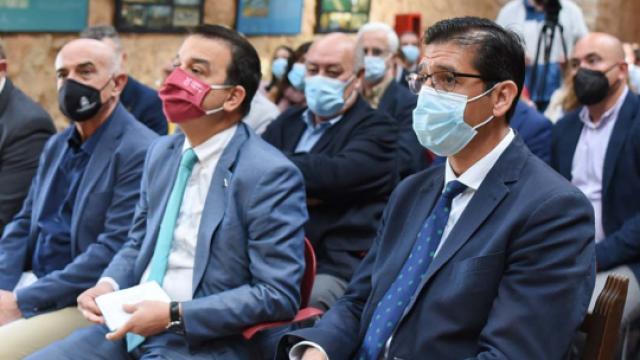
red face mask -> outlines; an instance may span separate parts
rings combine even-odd
[[[234,85],[210,85],[203,81],[192,76],[182,69],[178,67],[168,76],[159,91],[159,96],[163,103],[163,110],[165,115],[171,122],[180,123],[214,113],[222,110],[222,106],[218,108],[210,110],[206,110],[202,108],[202,102],[209,92],[213,89],[225,89],[232,88]]]

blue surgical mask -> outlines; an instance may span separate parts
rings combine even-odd
[[[404,58],[411,64],[415,64],[418,59],[420,52],[419,48],[417,46],[413,45],[404,45],[406,46],[402,46],[401,50],[404,56]]]
[[[364,78],[368,83],[372,83],[377,81],[383,78],[386,72],[386,68],[385,59],[381,57],[377,56],[364,56],[364,70],[365,68]]]
[[[351,83],[352,79],[345,82],[319,75],[316,75],[305,79],[305,95],[309,109],[316,115],[327,118],[337,115],[343,108],[345,103],[344,94],[345,88]]]
[[[451,156],[463,149],[477,134],[477,129],[491,121],[495,117],[492,115],[481,123],[473,127],[464,122],[464,114],[467,103],[474,101],[490,93],[495,86],[479,95],[469,99],[465,95],[449,92],[438,92],[432,88],[425,85],[420,92],[415,110],[413,112],[413,128],[419,141],[423,146],[439,156]]]
[[[279,80],[283,78],[284,74],[285,74],[288,63],[288,60],[284,58],[278,58],[273,61],[271,68],[272,72],[272,73],[275,77],[275,78]]]
[[[293,87],[299,91],[303,91],[305,86],[304,80],[306,69],[305,65],[301,63],[295,63],[290,71],[287,76],[290,83]]]

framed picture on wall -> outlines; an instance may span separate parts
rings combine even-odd
[[[238,0],[236,27],[239,32],[248,35],[294,35],[300,33],[303,4],[303,0]]]
[[[337,31],[344,32],[357,32],[360,27],[369,21],[369,13],[371,0],[317,0],[317,14],[316,33],[325,33]]]
[[[183,32],[187,29],[201,24],[203,17],[203,4],[204,0],[116,0],[115,5],[115,24],[117,29],[122,32],[160,32],[162,33]]]

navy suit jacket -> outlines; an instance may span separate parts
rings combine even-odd
[[[395,81],[391,81],[387,87],[379,103],[378,110],[383,111],[397,122],[398,126],[398,170],[400,179],[417,172],[426,168],[428,164],[426,154],[425,156],[426,149],[419,143],[416,135],[413,129],[413,111],[416,107],[417,97],[406,88]]]
[[[551,140],[553,124],[542,114],[535,109],[521,101],[518,101],[514,114],[510,122],[510,126],[517,131],[533,154],[534,154],[547,163],[550,163],[551,157]]]
[[[591,207],[584,195],[530,152],[520,138],[516,137],[492,168],[464,211],[429,268],[390,342],[387,359],[561,359],[569,347],[574,332],[583,320],[594,287],[595,269],[593,215]],[[376,306],[401,269],[425,220],[441,194],[444,182],[444,166],[435,166],[408,178],[399,185],[389,200],[376,241],[351,282],[344,297],[337,301],[314,327],[295,331],[281,341],[278,356],[285,359],[287,345],[306,339],[321,345],[332,360],[350,359],[358,349]]]
[[[168,124],[162,108],[162,103],[156,91],[149,87],[139,82],[131,76],[128,76],[128,81],[120,96],[120,101],[131,114],[142,123],[155,132],[160,135],[166,135],[168,131]]]
[[[257,359],[257,341],[247,342],[240,335],[244,329],[255,324],[293,318],[300,304],[300,284],[304,270],[304,242],[303,225],[307,218],[303,179],[298,169],[277,150],[263,141],[245,125],[241,123],[217,163],[203,210],[196,246],[193,279],[193,300],[182,302],[183,318],[187,341],[191,347],[206,346],[214,357],[224,359]],[[127,244],[117,254],[102,275],[113,278],[122,289],[138,284],[153,255],[164,211],[176,177],[185,138],[182,133],[158,139],[150,148],[145,163],[139,201]],[[170,347],[171,334],[161,333],[155,340],[156,344],[167,338],[165,346]]]
[[[71,223],[71,246],[70,251],[73,261],[62,270],[53,272],[17,292],[18,304],[25,317],[74,305],[79,294],[95,284],[103,270],[121,246],[125,243],[138,198],[143,163],[147,148],[156,135],[133,118],[122,106],[118,105],[111,115],[110,122],[101,137],[84,171],[74,205]],[[67,138],[74,129],[72,124],[63,133],[53,136],[45,145],[35,177],[23,206],[12,222],[7,225],[0,243],[0,289],[13,290],[23,271],[29,270],[39,234],[38,224],[47,193],[59,190],[50,188],[51,182],[67,147]]]
[[[263,135],[264,139],[282,151],[302,172],[308,197],[314,202],[309,207],[310,220],[305,226],[306,235],[314,245],[318,261],[318,272],[328,274],[349,280],[362,258],[362,254],[370,247],[386,202],[397,181],[396,161],[397,123],[384,114],[372,108],[359,96],[357,102],[345,113],[340,121],[328,129],[308,153],[295,153],[296,146],[306,128],[306,124],[301,117],[306,108],[290,108],[271,123]]]
[[[607,270],[620,265],[629,265],[638,279],[640,279],[640,201],[637,200],[640,193],[640,102],[637,96],[629,92],[623,104],[613,129],[606,152],[603,173],[602,196],[602,223],[606,238],[596,245],[598,270]],[[553,131],[552,166],[566,178],[571,180],[572,162],[583,125],[579,118],[579,110],[568,114],[557,123]]]

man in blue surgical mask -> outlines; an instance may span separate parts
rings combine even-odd
[[[305,227],[305,233],[314,246],[318,261],[318,267],[311,298],[311,306],[328,309],[337,297],[342,295],[355,269],[368,250],[374,237],[386,201],[396,182],[396,157],[397,123],[384,114],[371,108],[358,92],[362,82],[356,75],[354,63],[355,42],[347,34],[335,33],[315,41],[306,55],[305,95],[308,107],[291,109],[282,114],[267,129],[262,137],[286,154],[292,162],[298,166],[304,176],[308,200],[309,220]]]
[[[397,54],[395,73],[395,78],[397,82],[406,87],[408,87],[408,83],[406,79],[407,75],[417,70],[417,66],[420,61],[421,56],[422,56],[419,36],[413,32],[409,31],[402,33],[399,37],[399,50]]]
[[[373,108],[385,113],[395,120],[399,127],[398,150],[398,171],[401,179],[425,168],[428,164],[424,148],[419,144],[411,126],[412,120],[412,111],[415,107],[417,98],[406,88],[394,81],[393,67],[399,41],[397,35],[388,24],[374,22],[365,24],[358,32],[356,43],[356,69],[362,80],[361,93]]]
[[[346,359],[370,360],[393,359],[562,359],[587,310],[595,277],[593,213],[588,201],[581,192],[531,153],[523,141],[508,125],[524,81],[524,49],[517,35],[486,19],[467,17],[443,20],[430,27],[425,34],[425,62],[413,84],[420,94],[414,114],[414,127],[422,145],[447,158],[446,163],[423,171],[402,181],[391,195],[373,245],[352,279],[345,294],[313,327],[297,330],[282,340],[277,359],[327,360]]]

